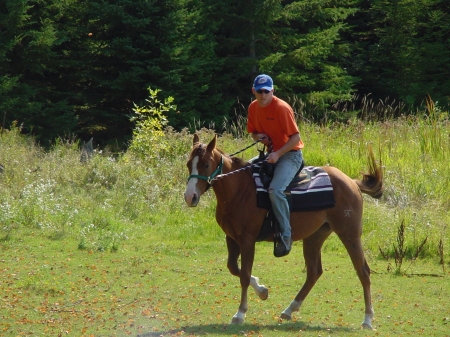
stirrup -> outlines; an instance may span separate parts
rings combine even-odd
[[[282,257],[287,255],[290,253],[292,245],[292,241],[290,237],[288,240],[287,247],[286,245],[282,239],[281,235],[279,234],[275,236],[274,241],[274,251],[273,253],[275,257]]]

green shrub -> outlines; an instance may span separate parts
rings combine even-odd
[[[130,120],[135,123],[135,128],[133,132],[133,137],[130,145],[129,150],[141,158],[152,159],[163,155],[166,151],[168,147],[167,139],[165,137],[164,129],[167,125],[167,120],[166,115],[169,111],[177,109],[173,104],[174,98],[170,96],[162,101],[158,99],[158,93],[162,90],[148,88],[149,92],[149,98],[146,100],[148,104],[144,106],[139,106],[135,104],[133,110],[135,114]]]

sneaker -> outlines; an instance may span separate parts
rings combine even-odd
[[[288,255],[291,250],[292,244],[292,240],[289,236],[289,238],[281,238],[276,241],[274,249],[274,256],[277,257],[282,257]]]

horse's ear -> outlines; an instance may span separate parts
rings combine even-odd
[[[214,135],[214,137],[210,142],[207,147],[207,151],[210,152],[211,152],[215,149],[216,145],[217,135]]]
[[[195,132],[193,139],[193,145],[194,145],[199,142],[199,137]]]

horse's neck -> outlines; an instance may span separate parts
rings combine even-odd
[[[231,204],[230,201],[237,200],[243,197],[247,194],[252,190],[255,190],[252,181],[251,174],[249,174],[249,170],[244,170],[236,173],[232,173],[243,167],[242,165],[235,163],[230,159],[225,159],[223,167],[223,174],[228,174],[215,182],[212,187],[216,195],[217,200],[219,205]]]

